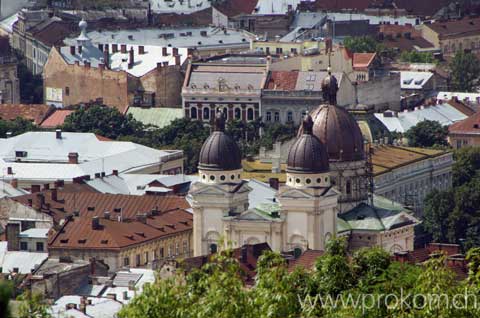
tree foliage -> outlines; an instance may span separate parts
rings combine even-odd
[[[10,316],[9,302],[13,292],[12,284],[8,281],[0,281],[0,317],[9,318]]]
[[[51,316],[49,311],[49,307],[42,294],[38,293],[33,293],[26,291],[25,293],[18,297],[20,304],[18,310],[18,318],[50,318]]]
[[[290,270],[286,261],[277,253],[267,252],[261,256],[257,264],[257,274],[255,284],[250,288],[245,288],[242,283],[242,271],[239,263],[232,256],[231,250],[215,254],[213,261],[202,268],[189,273],[185,277],[180,274],[170,279],[160,280],[144,288],[144,292],[133,299],[119,314],[119,318],[148,318],[167,317],[176,318],[205,317],[237,317],[286,318],[307,317],[344,318],[357,317],[380,318],[388,317],[401,318],[428,317],[478,317],[478,309],[473,307],[455,308],[446,304],[444,299],[434,299],[439,305],[433,307],[425,306],[422,298],[414,299],[413,295],[447,295],[452,299],[457,293],[463,297],[465,291],[478,294],[477,280],[472,279],[460,281],[446,265],[446,258],[440,255],[428,261],[420,267],[391,261],[388,254],[378,248],[358,250],[352,257],[347,257],[344,240],[334,239],[327,249],[326,253],[316,260],[316,269],[312,272],[302,268]],[[476,278],[480,262],[479,251],[472,250],[469,257],[476,260],[475,266],[471,271],[471,276]],[[395,303],[395,299],[404,299],[404,301]]]
[[[451,82],[453,91],[470,92],[474,92],[477,87],[479,83],[480,73],[480,64],[478,58],[474,54],[469,52],[459,51],[455,55],[449,65],[451,73]]]
[[[443,146],[447,146],[447,142],[448,128],[443,126],[438,122],[429,120],[425,120],[410,128],[405,134],[405,136],[408,140],[409,145],[415,147],[426,147]]]
[[[435,59],[431,53],[427,52],[420,52],[413,50],[411,51],[403,51],[400,55],[400,59],[402,62],[415,63],[435,63]]]
[[[359,37],[346,37],[343,42],[346,48],[350,51],[354,53],[371,53],[378,52],[381,47],[380,45],[373,37],[369,36],[363,36]]]

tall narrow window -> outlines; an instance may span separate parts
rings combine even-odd
[[[203,110],[203,119],[205,120],[209,120],[210,118],[210,111],[209,107],[204,107]]]
[[[192,107],[191,110],[190,117],[193,119],[197,119],[197,109],[196,107]]]
[[[250,107],[247,111],[247,119],[250,121],[254,119],[254,110],[251,108]]]
[[[346,194],[349,195],[351,194],[351,181],[349,180],[347,180],[346,185]]]

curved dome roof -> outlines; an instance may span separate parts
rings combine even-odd
[[[329,161],[325,145],[316,137],[312,134],[313,122],[311,115],[307,115],[304,120],[302,126],[302,134],[294,143],[289,150],[287,162],[287,172],[298,173],[312,174],[328,172],[329,170]]]
[[[202,146],[199,157],[199,169],[204,170],[227,171],[241,169],[241,153],[239,148],[235,141],[228,135],[224,132],[225,126],[225,121],[222,113],[217,113],[215,120],[215,130],[207,139]]]
[[[360,129],[354,117],[343,108],[332,105],[321,105],[310,113],[313,119],[313,134],[327,147],[328,155],[330,161],[353,161],[362,160],[365,158],[363,137]],[[302,132],[300,128],[299,134]]]

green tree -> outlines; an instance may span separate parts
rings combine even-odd
[[[115,108],[99,105],[95,105],[90,107],[81,109],[70,114],[65,120],[63,127],[64,130],[74,132],[91,132],[108,138],[115,139],[124,136],[137,136],[143,132],[144,128],[143,124],[135,120],[130,114],[126,116],[122,114]]]
[[[391,262],[390,258],[390,254],[383,249],[379,247],[372,248],[362,248],[356,251],[353,256],[353,261],[354,271],[357,277],[358,278],[362,278],[369,279],[381,276],[383,272],[387,270]]]
[[[410,51],[403,51],[400,55],[400,59],[402,62],[415,63],[435,63],[435,59],[431,53],[427,52],[418,52],[414,50]]]
[[[450,190],[443,191],[435,189],[430,193],[427,196],[424,203],[424,220],[423,224],[426,231],[432,235],[434,241],[439,242],[445,242],[449,241],[448,238],[450,223],[449,217],[455,208],[454,191]]]
[[[458,149],[454,153],[454,163],[452,171],[453,186],[456,187],[460,186],[469,182],[476,176],[480,168],[480,148],[476,147],[466,147]]]
[[[12,295],[12,289],[13,291],[12,285],[10,282],[6,281],[0,281],[0,317],[9,318],[10,316],[9,302]]]
[[[42,294],[38,293],[33,293],[26,291],[25,293],[18,297],[20,304],[18,310],[18,318],[50,318],[51,316],[49,312],[49,307],[44,298]]]
[[[478,85],[480,76],[480,64],[478,59],[475,54],[469,52],[459,51],[455,55],[449,65],[451,73],[451,79],[452,89],[456,91],[469,92],[473,92]]]
[[[379,44],[373,37],[369,36],[362,36],[360,37],[346,37],[343,42],[346,48],[350,51],[354,53],[371,53],[378,52],[379,48],[380,48]]]
[[[405,134],[406,137],[410,146],[417,147],[447,146],[447,142],[448,128],[443,126],[436,121],[425,120],[410,128]]]

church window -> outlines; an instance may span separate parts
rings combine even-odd
[[[230,180],[232,180],[236,179],[235,178],[234,174],[233,176],[232,174],[230,178],[232,179]]]
[[[310,184],[311,183],[311,179],[307,178],[306,181],[307,184]]]
[[[190,113],[190,117],[193,119],[197,119],[197,109],[196,107],[192,107]]]
[[[210,244],[210,251],[212,254],[216,253],[218,248],[216,244]]]
[[[298,184],[302,181],[298,178],[296,180],[297,185]]]
[[[223,174],[220,178],[223,182],[226,178]]]
[[[289,178],[289,182],[292,182],[292,178]]]
[[[214,181],[215,180],[215,176],[211,175],[210,178],[211,181]]]

